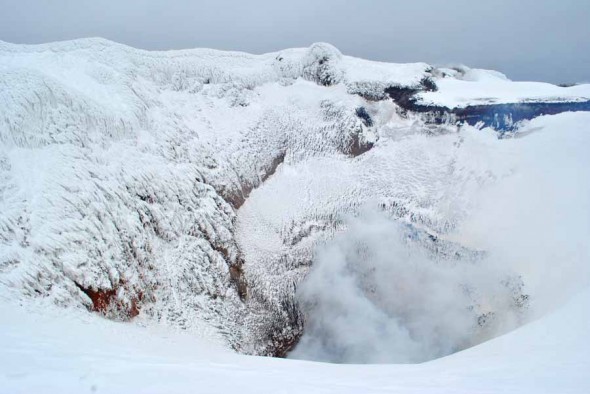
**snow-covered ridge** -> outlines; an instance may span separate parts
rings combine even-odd
[[[80,40],[31,46],[0,43],[0,284],[9,297],[44,297],[57,304],[91,309],[117,319],[144,318],[183,328],[246,353],[284,355],[300,337],[304,321],[294,298],[295,289],[310,269],[315,248],[346,227],[342,217],[356,214],[365,204],[379,207],[389,218],[409,226],[419,244],[447,262],[471,252],[451,239],[455,228],[473,209],[472,192],[512,174],[511,152],[494,153],[498,142],[493,131],[429,125],[415,115],[406,113],[385,94],[388,87],[419,89],[433,81],[443,95],[447,81],[462,75],[448,75],[424,63],[406,64],[379,63],[345,56],[328,43],[260,55],[202,49],[162,52],[143,51],[100,39]],[[474,317],[487,311],[474,308]]]
[[[161,51],[149,51],[137,49],[98,38],[91,38],[64,42],[36,45],[16,45],[0,41],[0,50],[3,55],[3,65],[23,66],[23,61],[29,67],[33,66],[32,58],[25,55],[41,55],[50,53],[54,56],[73,56],[117,68],[133,66],[137,67],[136,72],[143,76],[154,77],[151,73],[153,67],[160,68],[154,79],[165,78],[166,72],[189,73],[184,77],[208,78],[210,83],[232,82],[249,88],[284,78],[296,78],[301,77],[316,81],[324,77],[323,83],[327,84],[343,82],[352,90],[357,89],[359,84],[377,84],[414,85],[427,75],[431,67],[425,63],[405,64],[394,64],[374,62],[342,55],[338,50],[329,44],[319,43],[307,48],[289,49],[282,51],[260,55],[254,55],[241,52],[200,49]]]
[[[419,93],[417,102],[426,105],[444,106],[450,109],[472,105],[542,102],[575,102],[590,101],[590,83],[564,87],[542,82],[518,82],[509,80],[506,76],[496,71],[490,70],[471,69],[464,66],[453,69],[437,69],[435,73],[438,77],[436,81],[438,90]]]

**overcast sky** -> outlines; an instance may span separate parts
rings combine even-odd
[[[144,49],[170,49],[204,47],[262,53],[290,47],[303,47],[319,41],[330,42],[346,54],[377,60],[397,62],[423,61],[435,64],[461,63],[474,67],[497,69],[515,80],[543,80],[556,83],[590,81],[590,0],[367,0],[363,1],[311,0],[293,0],[286,2],[275,0],[92,0],[0,0],[0,40],[16,43],[35,43],[98,36]]]

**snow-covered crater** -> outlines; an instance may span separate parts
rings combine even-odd
[[[489,75],[476,70],[455,74],[424,64],[385,64],[345,56],[328,43],[260,55],[202,49],[165,52],[142,51],[100,39],[85,40],[29,46],[0,43],[0,281],[4,297],[33,300],[41,296],[60,306],[89,309],[116,319],[157,322],[183,328],[243,353],[284,356],[297,344],[307,323],[315,332],[333,334],[331,325],[318,327],[314,308],[302,308],[296,291],[323,250],[333,248],[364,210],[377,210],[387,223],[393,222],[417,259],[392,263],[379,252],[376,260],[359,259],[358,249],[344,249],[345,264],[335,263],[363,283],[357,288],[337,287],[333,290],[362,293],[350,301],[364,303],[378,297],[409,297],[404,304],[378,303],[376,315],[393,316],[410,336],[419,319],[407,306],[428,307],[428,297],[412,305],[414,282],[392,287],[394,292],[370,275],[430,278],[445,266],[493,275],[494,281],[482,281],[464,272],[441,283],[464,290],[460,298],[448,298],[441,311],[457,300],[465,336],[450,344],[437,342],[437,323],[455,330],[434,314],[428,340],[445,348],[435,352],[419,351],[419,359],[443,355],[505,331],[527,320],[528,297],[552,283],[540,280],[520,256],[482,257],[488,253],[505,253],[506,238],[480,236],[494,214],[474,222],[477,213],[494,211],[485,196],[526,173],[536,180],[537,172],[528,173],[540,156],[535,146],[553,143],[557,160],[572,147],[556,135],[560,129],[586,130],[588,113],[539,118],[525,125],[514,135],[534,135],[499,141],[494,130],[436,122],[405,107],[388,92],[409,92],[423,103],[479,103],[489,95],[488,85],[496,86],[495,97],[503,103],[551,97],[559,89],[562,103],[588,100],[588,84],[572,88],[542,88],[476,76]],[[436,290],[436,280],[425,279],[430,298],[451,294]],[[353,233],[361,251],[373,241]],[[308,291],[328,303],[331,293]],[[545,267],[547,257],[535,255],[531,261]],[[415,261],[424,275],[409,275]],[[332,345],[345,353],[359,346]],[[533,227],[515,228],[541,236]],[[575,252],[565,266],[577,266]],[[539,189],[558,181],[554,174]],[[576,200],[578,209],[587,209],[584,200]],[[391,322],[377,318],[376,327]],[[576,149],[573,159],[585,160]],[[416,361],[401,357],[386,361]],[[379,234],[389,244],[390,234]],[[397,254],[409,252],[396,246]]]

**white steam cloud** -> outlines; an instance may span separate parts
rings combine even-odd
[[[318,250],[313,268],[298,290],[299,301],[306,316],[305,334],[289,357],[343,363],[417,363],[440,357],[476,344],[507,331],[557,306],[572,294],[590,283],[590,154],[590,114],[565,114],[558,117],[540,118],[525,128],[533,133],[524,137],[501,141],[483,134],[484,143],[479,142],[478,149],[485,148],[491,172],[502,166],[500,173],[510,174],[476,190],[470,190],[467,198],[473,201],[472,211],[450,237],[471,250],[486,250],[484,256],[468,252],[457,258],[445,258],[429,252],[422,240],[412,239],[412,231],[375,212],[365,213],[349,221],[348,228]]]
[[[521,288],[519,279],[473,258],[461,260],[434,259],[417,243],[410,238],[404,228],[388,219],[375,213],[365,213],[358,219],[351,220],[347,230],[318,252],[314,268],[298,292],[304,310],[308,315],[306,333],[291,357],[336,362],[373,363],[416,363],[446,355],[480,342],[498,329],[497,324],[513,326],[518,322],[526,308],[526,296],[520,293]]]

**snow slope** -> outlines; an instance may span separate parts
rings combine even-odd
[[[235,355],[171,328],[151,325],[144,327],[133,324],[108,321],[97,316],[48,308],[26,308],[7,302],[0,305],[3,323],[0,329],[0,392],[9,394],[38,392],[51,393],[121,393],[226,393],[236,391],[244,393],[442,393],[561,393],[585,393],[589,391],[590,349],[587,341],[580,341],[590,331],[590,292],[586,289],[568,302],[562,309],[506,335],[462,352],[435,361],[412,365],[340,365]]]

